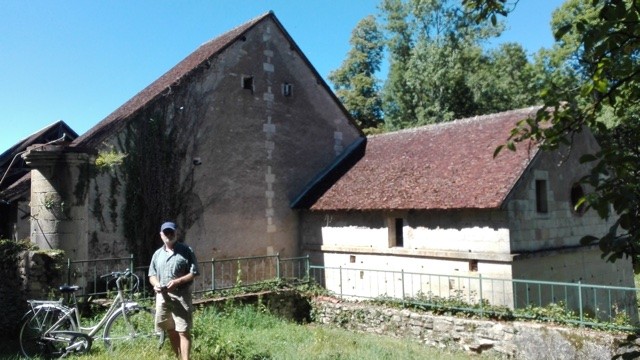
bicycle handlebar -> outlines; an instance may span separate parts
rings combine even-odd
[[[122,289],[125,281],[130,281],[131,289],[133,290],[138,289],[140,284],[140,280],[138,276],[129,269],[124,270],[126,271],[114,271],[110,273],[101,276],[101,278],[108,278],[107,282],[115,281],[118,292]]]
[[[132,275],[132,273],[129,268],[124,271],[125,272],[115,271],[101,276],[101,278],[106,278],[111,277],[115,278],[124,277],[128,277]]]

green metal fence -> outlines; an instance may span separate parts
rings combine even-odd
[[[408,305],[451,311],[462,311],[474,313],[481,317],[488,316],[516,317],[552,321],[561,320],[568,323],[593,326],[608,326],[624,330],[639,329],[637,295],[638,289],[634,288],[576,283],[571,283],[486,277],[479,274],[475,276],[447,275],[373,269],[318,266],[310,264],[309,257],[281,258],[278,254],[267,256],[245,257],[227,259],[213,259],[199,262],[200,272],[193,285],[193,293],[202,295],[221,290],[247,287],[271,281],[305,282],[313,281],[337,296],[348,299],[370,299],[399,302]],[[148,266],[136,266],[134,256],[122,258],[87,260],[68,260],[66,281],[84,286],[83,296],[104,295],[109,289],[100,276],[111,271],[121,271],[127,268],[133,269],[140,279],[143,296],[152,296],[147,278]]]
[[[213,259],[199,262],[200,272],[194,283],[194,293],[202,293],[219,290],[247,287],[269,281],[285,280],[292,281],[307,281],[309,277],[309,257],[282,258],[277,254],[274,255],[225,259]]]
[[[485,277],[480,274],[473,276],[446,275],[372,269],[317,266],[311,264],[310,271],[312,279],[338,296],[349,299],[373,299],[399,302],[427,308],[475,313],[481,317],[490,315],[494,316],[524,318],[534,318],[547,321],[558,321],[593,326],[608,326],[626,330],[635,329],[638,325],[637,288],[574,283],[511,279]]]
[[[80,297],[101,296],[105,295],[110,291],[114,290],[116,284],[108,278],[102,278],[102,276],[115,271],[123,271],[126,269],[132,269],[138,276],[141,282],[139,286],[144,287],[146,277],[141,270],[134,267],[134,255],[128,257],[85,260],[67,260],[66,279],[66,284],[77,284],[82,286],[81,293],[77,295]],[[129,287],[129,290],[134,291],[133,287]]]
[[[213,291],[235,288],[244,288],[269,281],[283,280],[290,281],[309,281],[309,256],[302,257],[282,258],[277,254],[266,256],[246,257],[227,259],[212,259],[208,261],[199,261],[200,276],[196,277],[193,286],[193,294],[201,294]],[[67,260],[66,284],[77,284],[82,286],[80,297],[103,296],[107,294],[110,289],[110,283],[100,277],[113,271],[123,271],[130,268],[137,275],[140,282],[138,290],[142,297],[149,297],[153,294],[148,281],[148,265],[136,266],[134,255],[128,257],[88,260]]]

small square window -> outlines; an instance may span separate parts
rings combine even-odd
[[[244,76],[242,79],[242,85],[243,89],[251,90],[252,93],[253,91],[253,76]]]
[[[478,261],[476,260],[470,260],[469,263],[469,271],[472,272],[477,272],[478,270]]]
[[[283,94],[285,97],[289,97],[292,96],[293,87],[292,84],[284,82],[282,88]]]

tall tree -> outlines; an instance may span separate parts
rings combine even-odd
[[[497,21],[494,27],[487,22],[474,23],[469,15],[464,12],[460,1],[448,0],[383,0],[380,7],[390,56],[390,69],[383,91],[383,105],[386,127],[390,130],[432,123],[535,104],[538,87],[533,83],[534,71],[521,47],[515,45],[502,47],[487,53],[482,46],[486,40],[496,36],[502,31],[502,25]]]
[[[565,53],[555,53],[560,58],[564,58],[566,68],[573,68],[580,82],[577,90],[557,87],[550,83],[545,84],[545,108],[539,111],[536,120],[524,122],[514,132],[508,147],[513,148],[515,143],[528,139],[540,140],[546,149],[569,143],[573,134],[587,127],[596,133],[602,150],[585,156],[581,160],[594,163],[592,173],[583,180],[593,188],[584,198],[586,204],[597,211],[601,217],[616,219],[607,233],[584,237],[583,243],[598,242],[605,258],[612,261],[625,256],[631,256],[637,265],[640,258],[640,173],[640,120],[638,99],[640,99],[640,8],[636,0],[573,0],[567,2],[554,16],[555,36]],[[465,5],[478,11],[477,19],[482,20],[508,14],[504,0],[463,0]]]
[[[470,62],[468,66],[475,70],[466,76],[468,85],[472,90],[474,100],[477,105],[476,113],[485,114],[534,105],[540,102],[539,96],[540,86],[536,78],[540,74],[546,71],[542,68],[537,68],[529,62],[526,52],[520,44],[514,43],[501,44],[497,49],[489,50],[475,57],[475,62]]]
[[[352,33],[350,43],[352,47],[340,68],[334,71],[329,75],[329,79],[333,84],[337,95],[358,124],[366,132],[372,131],[382,124],[382,117],[381,100],[379,94],[379,82],[375,76],[376,72],[380,70],[384,47],[382,35],[373,16],[368,16],[359,22]]]
[[[389,51],[389,73],[382,92],[385,127],[391,129],[402,128],[406,119],[415,119],[412,103],[412,95],[405,79],[405,75],[413,46],[412,34],[408,20],[409,8],[400,0],[383,0],[380,6],[387,40],[387,47]]]

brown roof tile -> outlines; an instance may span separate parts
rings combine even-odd
[[[537,152],[537,146],[528,147],[521,144],[516,152],[504,150],[494,160],[493,155],[495,148],[505,143],[517,121],[535,115],[538,107],[517,110],[395,132],[369,137],[363,157],[309,208],[313,210],[347,210],[474,209],[499,208]]]

